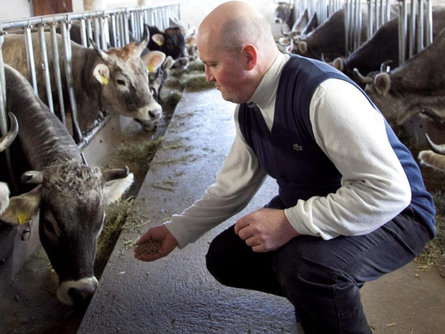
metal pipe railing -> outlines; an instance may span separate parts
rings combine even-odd
[[[31,31],[32,26],[29,24],[24,28],[25,30],[25,41],[27,57],[29,74],[30,76],[32,85],[36,94],[38,94],[37,80],[36,76],[36,72],[34,58],[33,45]]]
[[[432,7],[432,0],[403,0],[399,5],[398,9],[399,13],[399,64],[403,64],[408,59],[433,42],[433,30]]]
[[[60,65],[59,50],[58,46],[56,28],[56,24],[52,22],[50,32],[52,52],[53,56],[53,66],[54,78],[56,86],[59,105],[60,118],[63,124],[66,126],[66,121],[63,92],[62,79]]]
[[[47,102],[49,108],[54,114],[54,106],[52,97],[52,93],[50,75],[50,70],[48,62],[48,58],[45,39],[45,33],[44,29],[45,27],[45,23],[41,24],[38,31],[39,31],[39,39],[42,61],[43,61],[42,68],[44,76],[46,92]]]
[[[79,144],[82,140],[82,134],[78,128],[77,111],[73,86],[72,65],[71,47],[69,35],[71,27],[74,22],[79,24],[82,46],[87,47],[89,38],[93,40],[104,50],[111,46],[122,47],[129,43],[131,39],[141,40],[144,24],[156,25],[163,29],[168,25],[169,16],[179,18],[179,12],[180,8],[178,3],[172,1],[159,6],[130,8],[120,8],[101,11],[92,11],[77,13],[50,15],[5,21],[0,21],[0,80],[0,92],[2,96],[0,103],[0,123],[2,131],[7,129],[6,107],[6,94],[3,88],[5,85],[2,53],[3,35],[13,29],[23,29],[25,36],[28,67],[31,83],[36,93],[45,94],[42,98],[48,105],[51,111],[54,112],[54,103],[52,93],[52,85],[55,85],[59,109],[57,114],[65,126],[67,126],[63,94],[63,81],[62,70],[64,71],[69,100],[73,121],[73,135]],[[31,32],[38,31],[42,63],[36,64]],[[38,92],[38,84],[36,66],[43,67],[44,83],[44,92]],[[46,36],[46,31],[50,32],[53,67],[49,66]],[[58,49],[57,32],[62,36],[62,49]],[[60,57],[62,58],[64,69],[60,68]],[[53,74],[54,82],[51,82],[50,70]],[[147,18],[153,18],[150,22]]]
[[[55,112],[54,97],[58,100],[58,109],[56,114],[64,125],[67,126],[66,112],[63,87],[65,86],[68,92],[69,104],[71,112],[73,137],[80,147],[85,144],[85,140],[78,124],[76,98],[74,93],[72,65],[76,60],[72,58],[70,36],[70,29],[74,23],[79,24],[81,43],[85,48],[89,45],[88,38],[95,40],[97,45],[106,50],[109,46],[122,47],[130,42],[130,32],[133,39],[141,39],[144,29],[144,24],[156,25],[163,29],[168,25],[169,16],[179,18],[179,3],[171,1],[159,6],[130,8],[120,8],[103,11],[92,11],[77,13],[50,15],[5,21],[0,21],[0,131],[3,137],[8,132],[8,120],[6,116],[6,86],[3,56],[4,35],[13,30],[22,29],[25,37],[25,43],[30,81],[36,93],[43,94],[42,100],[46,101],[51,111]],[[41,61],[40,65],[35,63],[36,54],[33,47],[32,32],[37,32]],[[43,91],[39,93],[36,66],[43,68]],[[9,157],[11,153],[6,149],[7,164],[10,175],[13,171]],[[52,67],[50,63],[48,57],[49,49],[52,55]],[[61,35],[61,46],[58,40],[58,35]],[[102,123],[97,127],[96,131],[101,127]]]

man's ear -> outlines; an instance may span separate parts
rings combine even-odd
[[[248,71],[254,68],[257,63],[257,52],[256,47],[250,44],[246,44],[248,45],[243,46],[241,52],[242,56],[245,57],[245,63],[247,67]]]

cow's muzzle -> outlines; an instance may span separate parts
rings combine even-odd
[[[61,283],[57,291],[57,297],[60,302],[69,306],[77,306],[82,304],[89,299],[96,289],[98,285],[98,280],[93,276],[91,277],[83,278],[79,280],[73,281],[65,281]]]

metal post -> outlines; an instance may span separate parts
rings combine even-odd
[[[93,32],[92,23],[92,19],[93,18],[89,17],[87,19],[87,35],[88,39],[93,39]],[[89,43],[88,44],[89,46]]]
[[[118,31],[116,21],[116,15],[112,14],[111,17],[112,42],[111,46],[116,47],[118,44]]]
[[[46,94],[47,98],[48,106],[51,112],[54,113],[54,107],[53,103],[52,92],[49,68],[47,52],[45,37],[45,31],[44,29],[45,25],[43,21],[39,27],[39,37],[41,53],[42,61],[43,61],[42,68],[44,76],[45,82]]]
[[[407,21],[407,5],[406,0],[405,0],[400,4],[399,5],[399,65],[403,64],[405,61],[406,57],[406,53]]]
[[[432,8],[432,0],[428,0],[427,7],[427,29],[426,46],[430,45],[433,41],[433,27]]]
[[[25,29],[25,42],[27,57],[28,65],[29,77],[35,92],[38,96],[38,87],[36,75],[33,46],[31,30],[32,28],[30,24],[28,24],[28,25]]]
[[[86,21],[83,17],[80,21],[80,28],[81,38],[82,46],[87,47],[88,47],[88,44],[86,30]]]
[[[348,0],[346,0],[345,7],[345,23],[344,21],[345,27],[345,51],[347,52],[349,49],[349,41],[350,23],[350,1]]]
[[[361,39],[362,23],[362,4],[360,0],[357,1],[356,21],[355,33],[356,35],[356,42],[354,48],[355,51],[362,43]]]
[[[368,0],[368,24],[367,39],[369,40],[372,36],[374,33],[373,19],[372,0]]]
[[[71,45],[68,36],[66,26],[64,23],[62,26],[62,40],[64,61],[64,65],[66,78],[69,97],[70,101],[73,130],[73,137],[77,144],[81,142],[82,136],[80,128],[78,124],[77,106],[74,91],[74,86],[72,74],[72,68]]]
[[[94,22],[94,31],[93,29],[94,35],[94,40],[97,46],[101,47],[100,34],[100,25],[99,20],[97,16],[96,16],[93,18]]]
[[[6,106],[6,87],[4,67],[4,63],[3,58],[2,51],[4,40],[4,33],[1,29],[0,32],[0,126],[1,136],[5,136],[7,132]]]
[[[416,0],[411,0],[410,14],[409,19],[409,29],[408,33],[409,39],[409,51],[408,56],[409,58],[413,56],[414,54],[415,39],[416,25],[416,15],[417,17],[416,10]]]
[[[375,28],[375,30],[378,30],[379,25],[380,27],[379,12],[379,1],[377,0],[375,0],[374,9]]]
[[[129,18],[128,9],[126,13],[123,13],[124,19],[124,45],[127,45],[130,41],[129,21]]]
[[[421,51],[424,47],[424,38],[425,30],[424,28],[425,22],[424,18],[425,14],[424,8],[424,4],[423,0],[419,0],[418,8],[417,28],[416,26],[417,36],[417,45],[416,43],[417,52]]]
[[[61,77],[60,64],[57,36],[56,28],[56,24],[55,22],[51,24],[51,36],[53,60],[53,65],[54,77],[56,85],[58,97],[60,112],[60,116],[62,123],[66,126],[65,109],[64,105],[63,90]]]
[[[108,31],[108,21],[106,21],[105,16],[105,14],[102,14],[99,19],[100,29],[101,43],[102,41],[101,46],[102,50],[107,50],[108,48],[108,37],[107,39]]]

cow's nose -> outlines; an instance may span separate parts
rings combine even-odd
[[[160,112],[157,110],[152,110],[154,111],[149,111],[149,115],[152,119],[156,120],[160,118],[161,116],[161,112]]]
[[[68,292],[69,295],[73,301],[73,305],[77,307],[80,306],[89,301],[89,300],[92,296],[94,292],[97,287],[97,285],[95,286],[86,286],[78,288],[76,287],[70,288]]]
[[[74,281],[65,281],[61,283],[58,289],[57,294],[59,301],[67,305],[76,306],[80,304],[85,302],[94,292],[98,286],[98,282],[95,276],[84,278]]]

